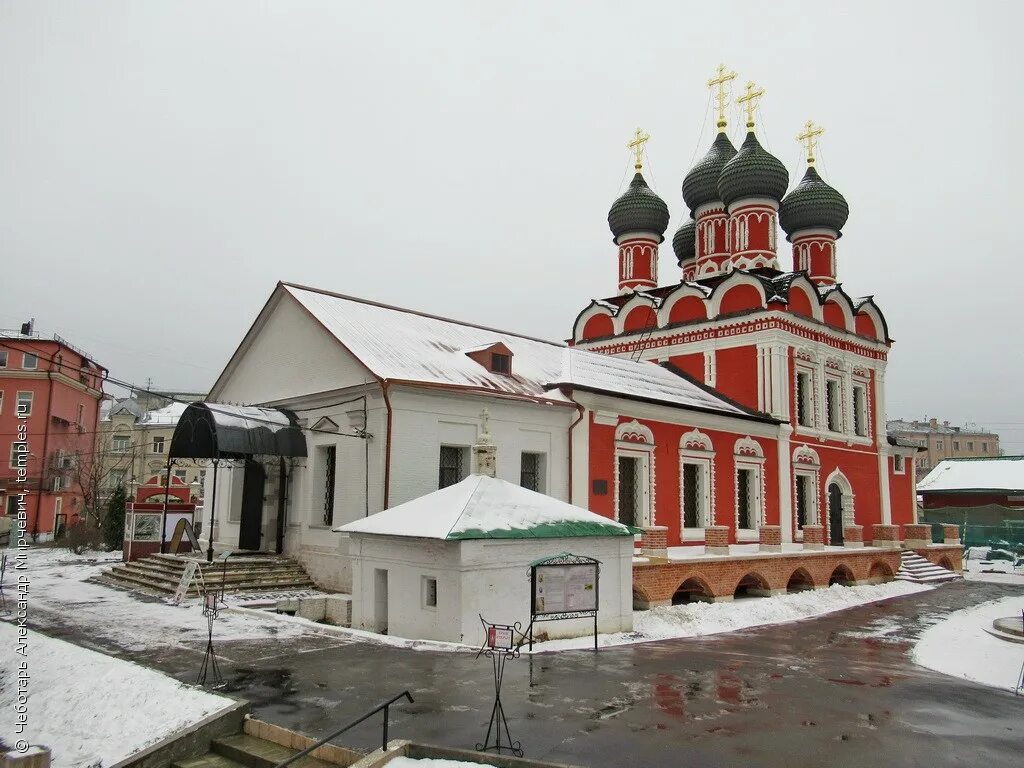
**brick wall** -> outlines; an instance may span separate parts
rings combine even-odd
[[[847,552],[829,550],[781,555],[769,554],[662,564],[636,564],[633,569],[634,595],[639,607],[671,603],[673,596],[685,582],[692,581],[687,587],[695,587],[713,599],[731,599],[739,583],[746,577],[753,575],[773,593],[784,592],[794,574],[818,588],[827,587],[833,575],[841,575],[855,583],[890,581],[900,566],[900,556],[897,550],[860,549]]]

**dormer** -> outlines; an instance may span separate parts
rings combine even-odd
[[[464,350],[464,354],[491,372],[511,376],[512,372],[512,361],[513,353],[506,345],[500,342],[496,342]]]

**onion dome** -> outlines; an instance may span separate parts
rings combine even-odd
[[[813,165],[810,165],[800,182],[782,201],[779,212],[779,220],[784,231],[789,235],[802,230],[816,228],[828,228],[840,235],[849,215],[849,207],[842,194],[822,180]]]
[[[608,214],[608,224],[613,235],[617,240],[621,235],[633,232],[653,233],[659,236],[659,242],[664,241],[664,233],[669,223],[669,213],[666,203],[648,187],[641,173],[637,172],[625,193],[612,204]]]
[[[760,145],[754,133],[750,131],[734,157],[725,164],[717,181],[717,187],[720,198],[727,206],[740,199],[754,197],[770,198],[779,202],[785,194],[789,181],[788,172],[783,164]]]
[[[691,217],[681,225],[674,235],[672,242],[673,249],[677,258],[678,265],[681,267],[684,262],[696,259],[696,235],[695,222]]]
[[[724,132],[719,132],[707,154],[687,173],[682,185],[683,199],[692,212],[702,205],[720,200],[717,183],[723,167],[736,155],[737,150]]]

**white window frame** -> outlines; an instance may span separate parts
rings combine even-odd
[[[870,431],[868,397],[869,388],[867,382],[855,377],[851,388],[851,396],[852,400],[851,405],[851,431],[854,436],[862,438],[870,437]],[[859,418],[864,433],[858,433],[856,429],[856,424]],[[862,394],[860,405],[857,401],[857,393],[859,390]]]
[[[843,378],[841,374],[826,371],[824,384],[823,413],[824,419],[822,424],[825,430],[831,434],[842,434],[846,431],[844,427],[845,418]],[[830,398],[828,393],[830,385],[834,385],[836,390],[836,397]],[[830,422],[835,422],[834,427]],[[835,412],[830,414],[830,410]],[[834,420],[830,417],[834,415]]]
[[[734,450],[734,466],[735,512],[734,517],[737,540],[757,540],[759,536],[759,528],[765,524],[765,515],[764,500],[765,496],[764,457],[763,450],[759,443],[748,435],[736,442]],[[752,521],[754,524],[752,528],[741,528],[739,523],[740,495],[739,474],[741,470],[751,471],[750,501]]]
[[[808,478],[810,482],[811,498],[808,513],[808,524],[821,525],[821,502],[820,473],[821,465],[817,454],[814,450],[804,446],[800,446],[793,451],[792,466],[793,483],[792,490],[792,507],[791,514],[795,541],[803,541],[803,531],[799,524],[797,499],[799,486],[797,478],[801,476]]]
[[[679,521],[683,541],[704,539],[706,528],[715,524],[715,453],[710,437],[697,429],[683,434],[680,440],[679,457],[680,462],[679,473]],[[686,490],[684,483],[685,479],[685,472],[684,468],[686,464],[696,465],[699,477],[699,486],[697,518],[698,527],[685,527],[683,502]]]
[[[151,453],[161,455],[165,453],[165,438],[162,436],[153,436],[151,440]]]
[[[8,350],[0,350],[0,368],[7,368],[8,364]]]
[[[22,370],[38,370],[39,358],[37,354],[28,352],[24,352],[23,357]],[[32,366],[28,364],[30,357],[33,362]]]
[[[639,527],[647,527],[656,525],[655,487],[655,460],[653,432],[647,427],[634,420],[618,425],[615,434],[614,467],[614,515],[617,522],[619,518],[619,457],[639,459],[639,484],[641,491],[641,504],[638,517]]]
[[[906,462],[906,458],[901,454],[893,454],[893,474],[900,475],[905,474]]]
[[[34,403],[34,391],[19,391],[16,393],[15,414],[16,417],[26,417],[31,416]],[[23,413],[21,410],[21,403],[26,399],[22,396],[27,396],[28,409]]]
[[[793,412],[795,417],[792,421],[795,432],[806,434],[816,434],[820,423],[819,404],[822,398],[819,397],[819,384],[820,368],[815,357],[811,353],[798,350],[795,356],[793,382]],[[799,383],[801,374],[806,376],[808,401],[807,407],[810,424],[800,424],[799,397]]]

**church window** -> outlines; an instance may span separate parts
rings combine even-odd
[[[810,476],[805,474],[796,474],[796,520],[798,529],[802,529],[804,525],[809,524],[812,520],[811,516],[813,511],[813,498],[811,494],[811,486],[812,480]]]
[[[827,425],[828,430],[832,432],[837,432],[841,431],[841,409],[840,382],[836,379],[828,379],[826,382],[826,396],[825,400]]]
[[[684,527],[694,528],[698,527],[699,511],[699,479],[700,469],[697,464],[689,463],[683,463],[683,523]]]
[[[324,469],[323,508],[323,524],[328,526],[332,525],[335,500],[336,482],[336,445],[320,446],[322,464]]]
[[[897,474],[903,474],[905,471],[905,461],[903,455],[893,455],[894,473]]]
[[[854,385],[853,390],[853,410],[854,430],[856,435],[861,436],[866,436],[867,432],[867,426],[866,391],[864,386],[860,385]]]
[[[543,484],[544,454],[532,452],[522,452],[521,457],[521,468],[520,485],[524,488],[539,492],[544,492]]]
[[[424,608],[437,608],[437,582],[436,578],[423,576],[421,581],[422,603]]]
[[[750,529],[755,527],[752,520],[753,502],[753,469],[738,469],[737,474],[737,503],[738,527],[742,529]]]
[[[438,489],[444,488],[455,484],[466,478],[467,455],[468,451],[465,447],[451,446],[441,446],[439,460],[439,474]]]
[[[811,389],[811,381],[810,374],[806,372],[798,372],[797,377],[797,403],[798,425],[809,427],[813,426],[813,411]]]

